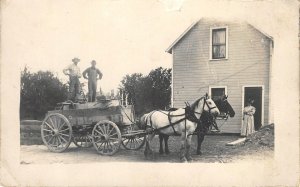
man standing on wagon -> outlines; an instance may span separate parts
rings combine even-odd
[[[102,79],[102,75],[101,71],[97,68],[96,67],[96,61],[94,60],[92,60],[91,65],[91,67],[87,68],[83,73],[83,77],[86,79],[88,79],[88,88],[89,92],[88,101],[90,102],[94,102],[96,97],[97,83],[98,78],[99,80]],[[99,78],[98,76],[99,74]]]
[[[81,77],[81,73],[79,67],[77,65],[80,60],[81,59],[75,58],[72,59],[73,62],[74,63],[66,67],[63,71],[64,74],[69,76],[70,83],[69,84],[69,91],[68,100],[76,101],[76,97],[79,93],[79,89],[80,83],[79,78]]]

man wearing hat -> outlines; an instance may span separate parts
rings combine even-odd
[[[90,102],[94,102],[96,97],[97,83],[98,78],[99,80],[102,79],[102,74],[98,68],[96,68],[96,61],[94,60],[92,60],[91,65],[91,67],[87,68],[83,73],[83,77],[86,79],[88,79],[88,89],[89,94],[88,101]],[[99,78],[98,76],[99,74]]]
[[[81,59],[75,58],[72,59],[73,64],[70,65],[66,67],[63,71],[64,74],[69,76],[70,83],[69,84],[69,94],[68,99],[74,101],[75,101],[77,94],[79,94],[79,89],[80,83],[79,78],[81,77],[81,73],[79,67],[77,65],[80,60]]]

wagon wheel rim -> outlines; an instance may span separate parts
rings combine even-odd
[[[42,139],[44,143],[50,151],[55,152],[62,152],[68,148],[71,142],[72,138],[72,128],[70,124],[70,123],[66,117],[60,114],[56,113],[48,115],[47,115],[42,123],[41,128],[41,133]]]
[[[116,153],[119,149],[121,142],[121,133],[117,125],[114,123],[110,121],[99,121],[94,127],[92,133],[92,141],[95,148],[99,154],[104,155],[112,155]]]
[[[89,135],[85,135],[87,136],[74,136],[73,138],[73,142],[77,147],[84,148],[89,148],[93,146],[92,139],[93,138]]]
[[[132,150],[137,150],[141,148],[145,143],[146,139],[146,135],[135,135],[133,136],[123,136],[122,139],[122,144],[125,149]]]

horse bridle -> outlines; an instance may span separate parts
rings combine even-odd
[[[215,105],[214,107],[210,107],[207,102],[207,100],[208,99],[204,98],[205,106],[206,104],[209,110],[210,115],[211,114],[211,110],[218,107]],[[204,104],[203,106],[203,112],[204,110]]]
[[[200,98],[203,99],[204,99],[204,103],[203,106],[202,111],[204,111],[205,104],[208,108],[209,115],[210,113],[211,115],[211,110],[215,108],[217,108],[217,106],[211,107],[210,107],[207,102],[207,98],[205,97]],[[198,112],[192,111],[196,114],[199,114],[201,118],[201,116],[201,114],[203,114]],[[200,118],[198,119],[199,121],[200,119]]]
[[[186,102],[187,107],[186,108],[185,114],[186,118],[187,119],[193,122],[197,123],[201,123],[201,120],[200,119],[202,114],[204,110],[205,105],[209,108],[208,112],[211,116],[211,110],[218,107],[215,107],[217,106],[212,107],[211,108],[207,102],[207,97],[203,96],[205,97],[200,98],[199,102],[202,99],[204,99],[204,105],[203,103],[202,113],[201,113],[194,111],[194,108],[191,108],[189,104]],[[200,116],[198,119],[195,114],[199,114]]]

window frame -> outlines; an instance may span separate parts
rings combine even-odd
[[[228,39],[229,38],[228,31],[228,26],[220,26],[216,27],[210,27],[210,35],[209,52],[209,60],[212,61],[217,61],[228,60],[228,50],[229,46]],[[212,45],[213,45],[212,42],[213,31],[215,30],[219,30],[221,29],[225,29],[225,39],[226,37],[225,43],[226,41],[225,48],[226,52],[225,54],[225,58],[213,58]]]
[[[225,94],[227,97],[227,86],[209,86],[209,95],[211,99],[212,97],[212,89],[217,88],[224,88],[225,90]]]

